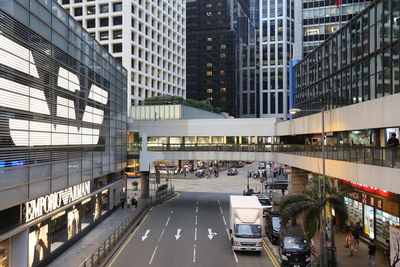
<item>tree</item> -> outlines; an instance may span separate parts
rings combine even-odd
[[[331,186],[328,178],[324,179],[321,177],[310,179],[303,193],[294,194],[288,195],[282,199],[280,206],[282,226],[286,226],[289,221],[296,222],[301,215],[304,216],[303,228],[309,240],[313,238],[316,232],[320,227],[320,220],[324,209],[331,207],[334,209],[336,218],[339,220],[339,223],[344,223],[348,217],[347,209],[345,205],[342,193]],[[325,182],[325,189],[326,195],[323,197],[321,193],[322,189],[322,182]]]

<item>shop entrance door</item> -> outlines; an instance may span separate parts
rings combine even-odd
[[[374,216],[374,208],[370,206],[366,205],[364,205],[364,233],[368,235],[369,237],[369,238],[373,239],[375,238],[374,223],[375,225]]]

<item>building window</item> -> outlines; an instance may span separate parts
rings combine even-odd
[[[103,44],[105,45],[102,45],[105,50],[108,51],[109,49],[109,45],[107,44]]]
[[[222,49],[226,49],[226,45],[225,44],[221,44],[220,48]]]
[[[113,33],[113,39],[121,39],[122,37],[122,30],[114,30]]]
[[[206,12],[206,16],[212,16],[212,12]]]
[[[208,51],[212,50],[212,46],[206,46],[206,50]]]
[[[80,8],[74,8],[74,16],[82,16],[82,7],[78,7]]]
[[[100,33],[100,38],[101,42],[103,40],[108,40],[109,38],[109,32],[107,31],[103,31],[101,32]]]
[[[220,88],[220,90],[222,93],[226,93],[227,89],[225,88]]]
[[[221,70],[220,73],[220,75],[225,75],[225,74],[224,70]]]
[[[109,8],[108,4],[103,4],[101,5],[100,6],[100,13],[108,13],[109,12]]]
[[[95,23],[95,19],[90,19],[86,21],[87,23],[87,28],[95,28],[96,27]]]
[[[122,25],[122,16],[117,16],[119,17],[113,17],[113,25]]]
[[[208,42],[212,42],[213,38],[210,37],[208,38],[207,39]]]
[[[212,6],[212,4],[211,3],[207,3],[206,6],[207,8],[211,8]]]
[[[220,56],[221,58],[225,58],[226,56],[226,54],[225,53],[221,53]]]
[[[108,17],[106,18],[101,18],[100,21],[100,27],[104,27],[109,26],[109,21]]]
[[[212,63],[207,63],[206,66],[211,68],[213,66]]]
[[[62,3],[63,5],[70,4],[70,0],[62,0]]]
[[[10,265],[10,239],[7,239],[0,242],[0,266],[9,267]]]
[[[207,93],[213,93],[213,89],[207,89]]]
[[[115,12],[122,11],[122,3],[113,3],[113,11]]]
[[[212,76],[213,74],[213,72],[211,71],[207,71],[206,74],[208,76]]]
[[[95,6],[87,6],[87,15],[92,15],[96,13],[95,8]]]
[[[116,43],[118,44],[113,44],[113,53],[117,53],[122,52],[122,44],[120,43]]]

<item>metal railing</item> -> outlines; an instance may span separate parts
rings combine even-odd
[[[286,153],[311,157],[322,157],[322,147],[315,145],[281,145],[259,144],[177,144],[148,144],[148,151],[221,151],[244,152],[265,152]],[[377,147],[361,146],[339,145],[327,145],[325,148],[325,158],[328,159],[352,162],[363,164],[382,166],[385,167],[400,168],[400,150],[396,147]]]
[[[84,261],[79,267],[90,267],[101,266],[103,262],[123,239],[127,234],[132,227],[135,220],[139,219],[143,215],[142,211],[146,211],[148,209],[152,206],[157,204],[169,198],[174,195],[174,186],[169,189],[165,190],[161,192],[163,194],[156,194],[155,198],[150,197],[149,201],[142,209],[139,213],[133,213],[120,224],[112,234],[105,239],[91,255],[87,258]]]

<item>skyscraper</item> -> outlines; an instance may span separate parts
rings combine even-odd
[[[98,0],[59,0],[65,9],[122,64],[128,71],[128,101],[130,105],[136,104],[146,98],[165,94],[186,97],[186,63],[185,58],[186,54],[185,5],[183,0],[172,1],[162,0],[153,1],[147,0],[132,0],[120,1]]]
[[[208,100],[213,106],[217,107],[233,116],[239,116],[240,111],[239,104],[239,94],[242,81],[241,73],[241,58],[247,48],[249,31],[249,11],[248,2],[235,0],[222,0],[218,1],[206,0],[188,0],[187,6],[187,97],[199,100]]]
[[[320,45],[325,40],[340,27],[340,24],[344,25],[369,4],[370,0],[342,0],[340,7],[337,7],[334,0],[330,1],[303,0],[303,8],[302,12],[303,16],[303,56],[305,56]]]

